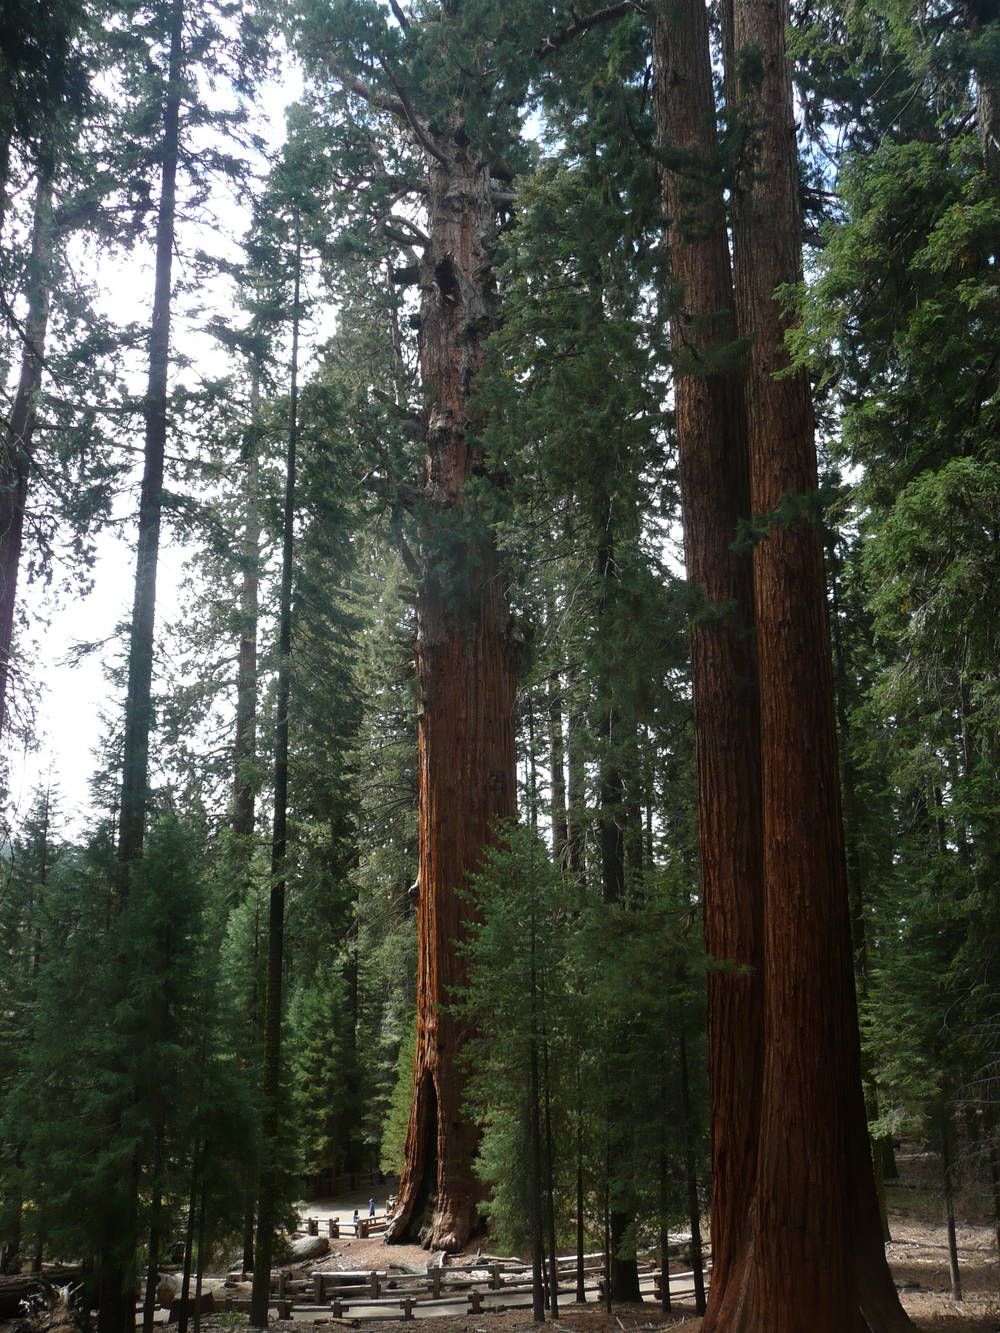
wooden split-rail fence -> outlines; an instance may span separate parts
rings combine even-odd
[[[271,1304],[279,1318],[288,1319],[295,1313],[306,1319],[332,1315],[333,1319],[366,1317],[413,1319],[418,1307],[436,1306],[447,1307],[464,1306],[466,1312],[475,1314],[525,1304],[532,1291],[531,1266],[519,1260],[482,1258],[462,1264],[428,1267],[425,1273],[393,1270],[316,1271],[306,1276],[294,1276],[285,1270],[271,1275]],[[585,1289],[598,1300],[603,1296],[604,1268],[602,1254],[586,1255],[584,1267]],[[571,1299],[576,1295],[576,1256],[559,1257],[559,1293]],[[646,1294],[660,1300],[662,1273],[652,1262],[640,1262],[640,1281],[653,1284]],[[249,1310],[249,1301],[223,1298],[223,1309]],[[670,1274],[672,1287],[690,1278],[692,1274]]]

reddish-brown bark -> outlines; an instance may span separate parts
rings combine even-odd
[[[882,1333],[909,1328],[885,1261],[863,1100],[834,713],[834,689],[821,534],[808,509],[818,487],[811,393],[806,371],[789,373],[784,341],[787,320],[775,290],[801,277],[798,175],[790,68],[785,48],[788,1],[734,0],[726,46],[731,90],[744,123],[754,128],[755,150],[746,152],[734,197],[736,326],[751,339],[747,355],[746,396],[752,508],[771,519],[753,557],[761,708],[761,760],[764,844],[764,1064],[755,1190],[745,1201],[743,1248],[735,1270],[713,1301],[708,1327],[731,1333]],[[737,85],[733,54],[754,51],[763,80]]]
[[[418,601],[419,762],[418,997],[415,1085],[397,1210],[386,1239],[399,1240],[417,1231],[432,1248],[457,1250],[477,1225],[481,1188],[472,1171],[478,1133],[463,1109],[463,1080],[459,1059],[465,1035],[461,1021],[446,1009],[454,988],[463,984],[466,963],[458,948],[475,907],[463,895],[492,835],[493,822],[516,814],[515,759],[513,712],[518,652],[512,629],[507,590],[494,540],[465,491],[483,463],[466,437],[472,379],[482,363],[482,343],[495,322],[495,289],[489,249],[497,221],[487,166],[456,131],[434,135],[437,152],[428,169],[427,221],[430,241],[421,261],[420,359],[426,396],[425,431],[427,450],[424,483],[417,505],[422,519],[421,584]]]
[[[733,290],[721,187],[710,171],[717,149],[714,98],[705,0],[681,0],[659,4],[653,15],[654,102],[660,146],[665,155],[663,194],[677,304],[672,320],[676,424],[688,580],[703,593],[707,604],[691,629],[701,866],[706,944],[710,956],[724,966],[708,974],[709,1085],[712,1110],[712,1304],[705,1327],[712,1328],[717,1295],[724,1292],[738,1261],[745,1224],[745,1208],[754,1184],[762,1063],[761,977],[762,851],[759,764],[759,715],[754,637],[752,562],[749,551],[734,551],[739,521],[750,517],[746,424],[735,341]]]

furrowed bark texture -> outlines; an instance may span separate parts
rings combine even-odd
[[[511,624],[507,588],[493,538],[466,498],[466,486],[483,465],[465,437],[472,379],[482,363],[482,342],[495,323],[496,298],[488,248],[496,227],[488,168],[452,130],[434,137],[443,161],[430,160],[427,217],[430,242],[421,261],[420,359],[427,402],[425,417],[426,458],[422,510],[422,580],[418,602],[417,669],[421,695],[418,723],[419,806],[418,935],[418,998],[415,1084],[398,1205],[386,1239],[393,1241],[418,1233],[432,1249],[459,1250],[477,1224],[481,1188],[472,1171],[478,1135],[463,1111],[463,1079],[458,1063],[465,1036],[462,1022],[446,1010],[453,989],[464,981],[466,965],[457,948],[475,908],[462,896],[490,838],[492,822],[516,814],[513,708],[518,654]]]
[[[127,894],[127,867],[142,854],[146,816],[156,585],[167,421],[171,280],[178,164],[184,10],[182,0],[175,0],[171,15],[171,43],[163,117],[161,190],[157,222],[154,293],[145,412],[144,468],[140,499],[135,587],[131,629],[123,759],[118,858],[123,868],[120,884],[121,894]]]
[[[985,166],[994,180],[1000,179],[1000,90],[988,70],[978,67],[975,71],[975,87],[977,127],[982,148]],[[979,38],[984,27],[1000,20],[1000,0],[970,0],[964,7],[970,34],[973,38]]]
[[[714,95],[705,0],[662,0],[653,13],[654,102],[659,143],[667,158],[661,179],[677,305],[671,328],[675,368],[675,405],[687,578],[705,596],[705,611],[692,623],[691,638],[705,944],[711,958],[727,966],[708,972],[708,1056],[712,1130],[712,1286],[705,1330],[714,1329],[730,1280],[739,1282],[739,1259],[746,1222],[745,1204],[754,1186],[762,1068],[762,849],[759,715],[751,553],[733,551],[739,522],[750,517],[748,454],[741,374],[732,343],[736,336],[732,279],[721,185],[710,173],[717,148]]]
[[[761,709],[761,767],[764,822],[764,1062],[756,1187],[746,1209],[743,1271],[738,1282],[731,1276],[712,1325],[729,1333],[879,1333],[910,1328],[885,1262],[863,1099],[834,712],[834,688],[821,533],[808,508],[818,488],[811,392],[807,373],[786,374],[785,320],[775,289],[801,279],[798,174],[790,67],[785,48],[788,1],[733,0],[728,76],[740,116],[755,129],[756,152],[746,152],[734,195],[736,308],[739,333],[753,336],[747,359],[746,392],[752,509],[772,518],[753,555]],[[738,81],[732,53],[754,52],[762,76],[760,85]]]
[[[0,451],[0,736],[6,719],[9,666],[18,575],[31,466],[36,402],[42,372],[50,303],[49,264],[51,251],[52,195],[51,170],[43,167],[39,170],[34,209],[31,255],[27,286],[28,307],[24,328],[24,343],[18,385]]]

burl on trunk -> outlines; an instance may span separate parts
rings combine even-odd
[[[461,1020],[446,1010],[454,988],[465,980],[465,962],[458,948],[475,908],[465,895],[496,821],[516,814],[515,757],[513,714],[518,653],[505,580],[494,539],[470,492],[473,479],[483,474],[483,459],[466,438],[472,381],[483,360],[483,341],[495,323],[496,297],[489,247],[497,225],[488,167],[468,146],[459,128],[436,135],[428,177],[427,215],[429,242],[421,263],[420,361],[425,394],[426,471],[416,507],[421,526],[417,661],[420,696],[418,724],[419,797],[418,946],[418,998],[415,1084],[398,1205],[386,1239],[394,1242],[418,1234],[426,1246],[452,1251],[460,1249],[478,1224],[481,1189],[472,1171],[478,1133],[465,1114],[459,1056],[466,1036]]]

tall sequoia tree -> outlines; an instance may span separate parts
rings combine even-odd
[[[471,392],[487,335],[496,323],[496,287],[489,253],[498,228],[498,212],[510,199],[492,177],[483,142],[483,78],[460,100],[448,64],[448,39],[460,40],[461,5],[447,6],[434,23],[408,18],[394,6],[398,27],[373,14],[363,42],[332,41],[317,26],[308,42],[345,90],[391,121],[410,146],[408,186],[423,202],[426,232],[392,208],[405,191],[397,180],[381,222],[402,246],[419,251],[419,361],[423,392],[421,437],[425,452],[417,486],[400,483],[397,494],[414,516],[418,553],[403,552],[417,583],[419,850],[417,889],[418,983],[414,1089],[397,1208],[386,1239],[396,1242],[415,1234],[435,1249],[459,1250],[479,1223],[480,1185],[472,1171],[478,1132],[464,1110],[464,1076],[459,1062],[466,1030],[448,1007],[450,994],[465,981],[466,963],[461,947],[474,906],[465,894],[496,822],[516,814],[514,703],[519,641],[511,620],[506,579],[480,495],[489,486],[483,452],[469,436]],[[434,69],[441,80],[415,84],[411,69]],[[346,17],[335,12],[322,16],[331,31]],[[502,135],[510,113],[499,116]]]
[[[436,133],[428,171],[427,224],[429,241],[421,258],[420,365],[425,394],[426,459],[422,489],[417,661],[420,701],[418,724],[419,827],[418,910],[418,1010],[413,1103],[392,1238],[403,1237],[412,1218],[420,1226],[426,1196],[436,1192],[436,1208],[428,1240],[436,1249],[460,1249],[477,1223],[478,1183],[472,1173],[477,1131],[465,1116],[459,1059],[464,1033],[447,1007],[452,990],[464,981],[466,963],[459,951],[472,907],[464,895],[496,822],[516,814],[515,753],[513,714],[518,654],[504,576],[494,538],[467,492],[474,477],[483,470],[483,457],[466,439],[472,378],[483,361],[482,343],[496,321],[495,288],[489,249],[497,225],[497,205],[486,160],[467,143],[459,115],[445,131]]]
[[[652,13],[653,92],[674,291],[672,341],[680,483],[688,580],[704,595],[705,605],[692,621],[691,650],[697,766],[700,853],[706,947],[711,958],[728,966],[708,973],[709,1082],[712,1107],[712,1293],[725,1292],[741,1243],[746,1218],[737,1201],[749,1198],[754,1180],[762,1066],[761,951],[762,877],[759,724],[751,555],[735,546],[739,524],[750,516],[746,421],[735,327],[733,288],[720,171],[707,11],[703,0],[661,0]]]
[[[731,1206],[742,1210],[743,1243],[725,1282],[714,1286],[706,1330],[842,1333],[909,1329],[885,1260],[863,1098],[837,754],[833,677],[821,534],[816,509],[818,487],[811,390],[806,370],[788,371],[787,323],[777,288],[801,280],[801,222],[790,66],[785,47],[788,3],[764,6],[753,0],[736,0],[725,17],[724,46],[730,97],[750,138],[734,193],[736,315],[738,331],[749,338],[746,383],[751,505],[764,528],[753,555],[760,688],[764,861],[763,921],[764,1063],[755,1188]]]

